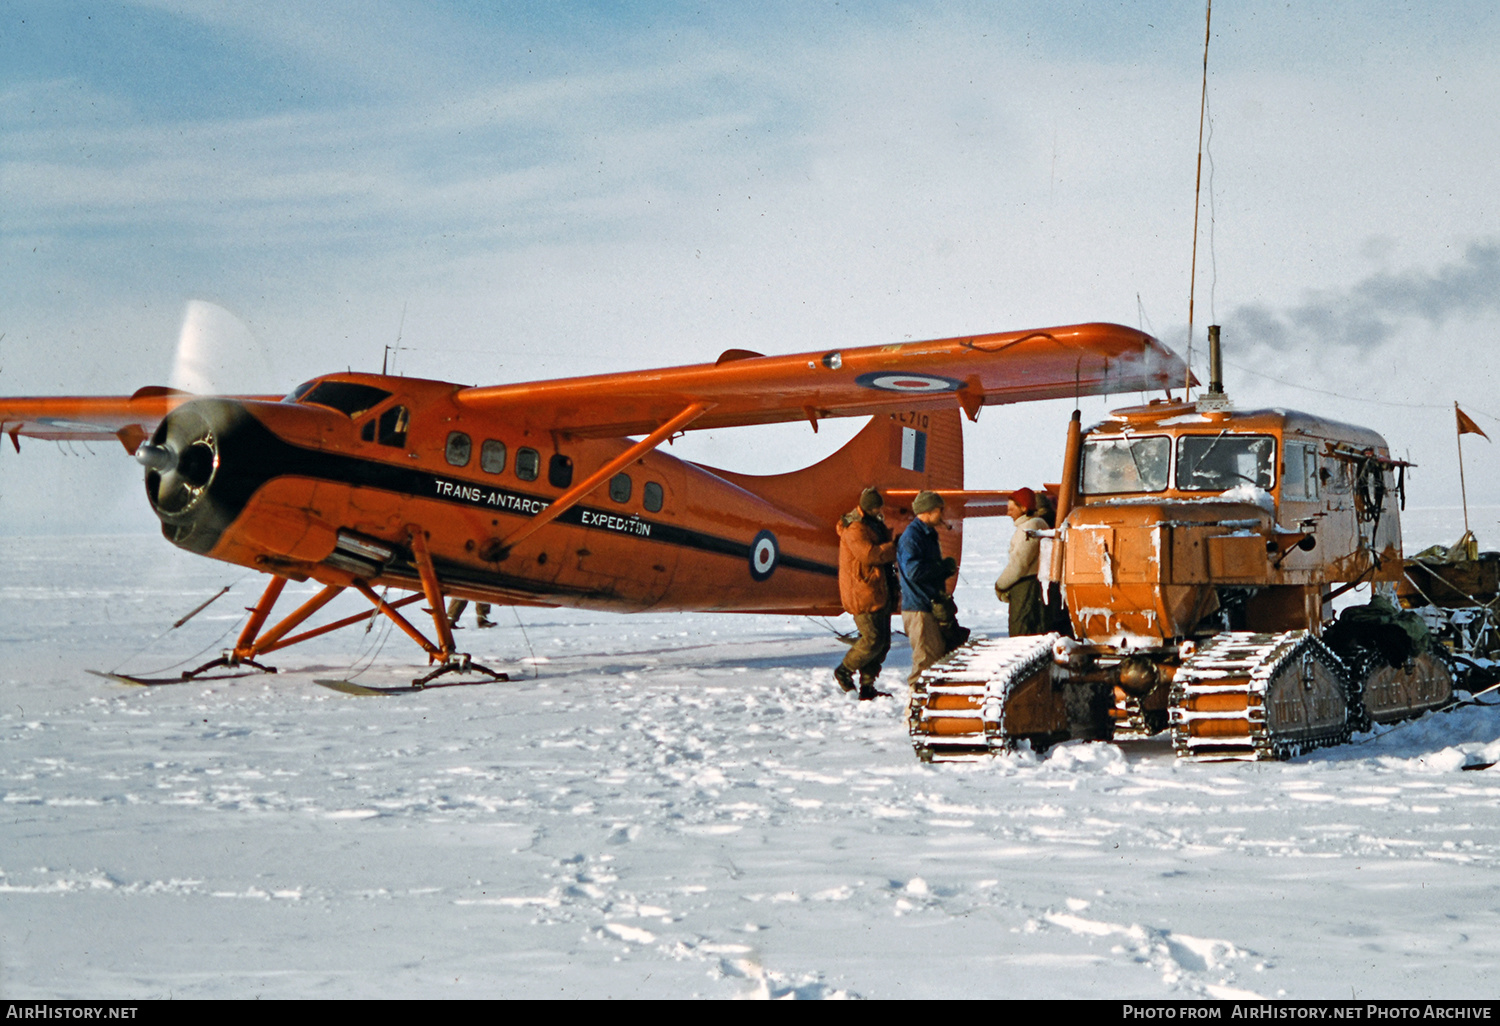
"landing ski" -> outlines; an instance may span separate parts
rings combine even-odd
[[[244,673],[236,673],[195,676],[180,675],[175,677],[150,678],[89,669],[85,672],[101,678],[125,685],[143,687],[153,687],[230,680],[263,675],[260,671]]]
[[[378,696],[412,694],[442,688],[481,685],[510,680],[507,675],[501,674],[496,677],[477,680],[461,680],[441,681],[420,685],[377,686],[361,684],[350,680],[328,679],[314,679],[316,684],[347,694],[358,696]]]

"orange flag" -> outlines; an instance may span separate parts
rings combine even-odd
[[[1455,410],[1457,417],[1457,430],[1459,435],[1466,433],[1475,433],[1489,440],[1487,434],[1467,415],[1455,403]]]

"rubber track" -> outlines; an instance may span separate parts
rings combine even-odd
[[[1214,636],[1180,666],[1173,683],[1168,711],[1174,748],[1178,757],[1200,761],[1286,759],[1313,749],[1348,742],[1353,725],[1350,713],[1360,707],[1359,689],[1338,657],[1315,637],[1302,630],[1275,634],[1227,633]],[[1346,714],[1341,724],[1314,735],[1295,738],[1275,737],[1266,722],[1266,702],[1269,685],[1292,660],[1299,659],[1309,650],[1345,686]],[[1244,736],[1200,737],[1191,735],[1191,724],[1216,717],[1245,720],[1249,728]],[[1243,709],[1219,713],[1195,711],[1188,707],[1191,699],[1211,694],[1244,696]]]
[[[912,688],[907,711],[908,729],[918,757],[929,762],[972,761],[1012,749],[1014,742],[1002,733],[1005,701],[1012,687],[1027,681],[1052,662],[1053,645],[1059,636],[1055,634],[971,641],[926,670]],[[930,720],[973,720],[974,730],[965,733],[939,734],[931,731]],[[935,708],[940,699],[947,699],[948,708]]]

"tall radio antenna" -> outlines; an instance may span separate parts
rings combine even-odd
[[[1196,273],[1196,257],[1201,188],[1201,173],[1206,102],[1206,89],[1211,20],[1211,0],[1206,1],[1205,37],[1200,105],[1200,118],[1195,189],[1195,201],[1192,255],[1190,271],[1190,286],[1185,391],[1190,393],[1192,375],[1191,371]]]
[[[381,373],[383,377],[389,373],[394,373],[395,357],[401,350],[401,342],[404,329],[404,321],[407,309],[407,304],[403,302],[403,308],[394,345],[387,344],[384,348]]]

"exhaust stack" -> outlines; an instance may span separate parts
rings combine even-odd
[[[1208,330],[1209,354],[1209,372],[1210,376],[1209,391],[1211,395],[1224,395],[1220,341],[1220,325],[1209,325]]]
[[[1196,405],[1199,411],[1221,411],[1230,409],[1232,404],[1224,390],[1223,381],[1220,333],[1220,325],[1209,325],[1208,330],[1209,356],[1209,386],[1206,394],[1201,394]]]

